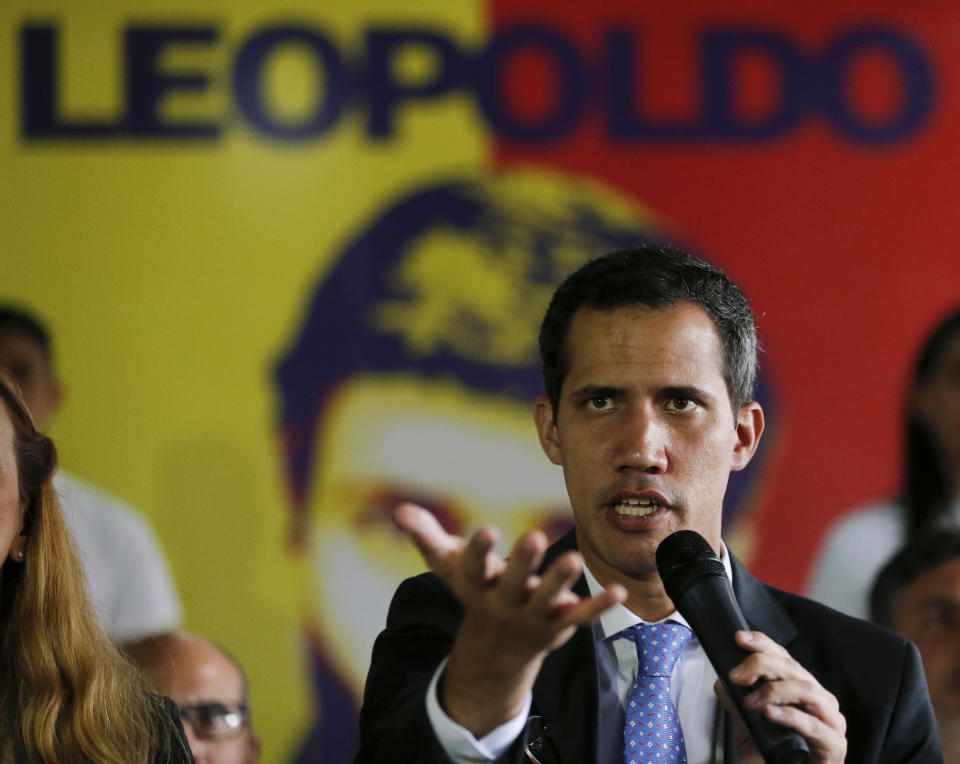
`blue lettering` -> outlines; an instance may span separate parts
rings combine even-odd
[[[701,84],[704,107],[704,125],[700,137],[724,140],[768,139],[786,133],[798,122],[807,105],[807,97],[805,85],[808,63],[800,52],[784,37],[760,30],[725,30],[707,32],[703,38],[703,50]],[[779,95],[776,106],[764,118],[751,121],[735,112],[737,80],[734,67],[737,59],[748,53],[760,54],[774,73],[779,84]]]
[[[686,131],[687,127],[674,121],[654,122],[644,115],[636,102],[636,94],[642,91],[637,82],[637,40],[633,32],[625,28],[612,28],[604,35],[608,57],[610,77],[608,110],[610,134],[613,138],[632,141],[674,139]]]
[[[567,137],[583,123],[589,108],[601,111],[609,138],[622,141],[721,142],[768,140],[788,135],[806,121],[819,118],[841,137],[864,144],[884,144],[909,138],[929,122],[936,104],[936,77],[928,52],[916,41],[893,27],[861,26],[829,40],[823,52],[804,49],[782,32],[753,28],[704,28],[698,41],[699,75],[691,85],[699,110],[689,117],[653,119],[644,109],[643,73],[637,53],[643,39],[629,27],[610,27],[604,32],[602,56],[589,60],[570,38],[548,27],[527,24],[500,30],[480,50],[467,50],[439,28],[369,28],[356,59],[349,59],[333,40],[312,29],[291,25],[275,25],[260,29],[240,44],[229,74],[236,111],[253,130],[279,140],[315,140],[336,126],[350,105],[365,109],[367,136],[380,140],[396,134],[399,114],[461,92],[475,97],[481,116],[497,136],[518,142],[545,143]],[[214,46],[221,38],[214,27],[133,25],[125,31],[124,119],[65,118],[58,113],[58,31],[53,25],[25,24],[20,31],[20,128],[25,139],[103,139],[121,136],[214,139],[229,125],[227,114],[205,121],[172,121],[163,117],[160,107],[167,94],[179,92],[205,93],[216,79],[205,71],[166,73],[159,69],[163,54],[173,45]],[[272,57],[288,45],[307,50],[320,76],[314,105],[293,120],[270,112],[264,72]],[[855,66],[867,55],[881,58],[896,73],[898,98],[893,108],[881,116],[863,114],[852,97],[849,81]],[[527,56],[547,65],[553,99],[534,114],[511,101],[505,84]],[[743,112],[741,65],[747,57],[765,67],[774,88],[768,109],[760,114]],[[431,57],[434,67],[419,77],[404,77],[397,62],[410,51]]]
[[[203,91],[209,86],[209,79],[204,73],[163,74],[157,69],[158,60],[168,46],[175,43],[188,43],[194,45],[208,45],[216,41],[218,34],[214,29],[202,27],[173,27],[165,28],[133,26],[126,31],[126,77],[127,127],[131,135],[148,136],[172,136],[196,138],[214,138],[220,134],[219,125],[203,122],[164,123],[161,119],[158,107],[163,97],[171,90]]]
[[[329,40],[315,32],[291,26],[275,26],[264,30],[251,37],[239,51],[235,61],[233,83],[235,100],[240,110],[253,127],[265,134],[287,139],[304,139],[319,136],[335,125],[340,117],[351,90],[346,68],[337,50]],[[325,93],[322,98],[318,97],[315,109],[297,123],[282,123],[269,113],[262,97],[263,69],[268,58],[284,45],[300,45],[314,55],[324,74]]]
[[[828,49],[821,62],[819,92],[823,93],[824,106],[830,122],[837,131],[855,141],[869,143],[885,143],[901,140],[918,129],[929,118],[934,102],[934,75],[923,49],[904,34],[881,28],[863,28],[842,35]],[[850,67],[856,58],[872,51],[884,54],[900,73],[900,109],[883,122],[869,122],[854,112],[847,95],[847,75]]]
[[[20,39],[21,67],[21,133],[33,139],[62,138],[102,139],[116,136],[121,130],[121,126],[111,122],[89,120],[68,122],[58,117],[57,110],[59,87],[57,72],[59,54],[57,29],[46,25],[27,25],[21,30]]]
[[[366,94],[369,106],[368,134],[379,139],[394,133],[394,116],[398,106],[402,101],[431,99],[449,93],[464,82],[466,65],[463,56],[450,39],[437,32],[411,29],[399,30],[377,30],[367,32],[368,63],[366,74]],[[436,72],[432,79],[414,84],[402,84],[395,79],[393,65],[394,57],[405,48],[415,46],[431,51],[437,60]]]

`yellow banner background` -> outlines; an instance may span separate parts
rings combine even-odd
[[[348,233],[398,190],[417,180],[483,162],[486,140],[466,101],[454,96],[419,114],[402,115],[395,136],[375,146],[364,134],[356,113],[348,113],[327,135],[301,143],[282,143],[257,134],[232,111],[228,68],[238,45],[251,32],[279,18],[318,28],[345,52],[353,49],[370,23],[436,22],[468,41],[483,34],[482,4],[474,2],[285,3],[281,11],[257,2],[79,2],[8,2],[0,6],[0,178],[0,224],[3,229],[1,299],[21,302],[50,321],[67,398],[52,432],[66,467],[134,504],[151,520],[168,556],[186,611],[186,625],[233,650],[250,674],[256,725],[263,736],[266,762],[285,760],[308,722],[309,690],[302,648],[302,585],[297,566],[285,548],[287,508],[275,432],[276,402],[270,369],[293,334],[307,295]],[[20,135],[18,36],[25,22],[50,22],[61,32],[60,111],[67,116],[91,114],[108,118],[122,110],[122,32],[130,22],[212,24],[221,34],[214,46],[172,55],[164,67],[199,68],[219,77],[205,94],[172,97],[162,104],[164,115],[213,119],[224,127],[216,141],[134,140],[24,142]],[[294,55],[278,60],[269,73],[272,107],[294,116],[308,108],[316,85],[310,63]]]

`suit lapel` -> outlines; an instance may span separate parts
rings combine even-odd
[[[734,593],[746,620],[751,629],[763,632],[780,644],[786,647],[798,636],[798,630],[793,621],[771,595],[767,587],[751,575],[735,556],[731,555]]]
[[[751,629],[763,632],[785,647],[795,639],[798,633],[795,623],[772,597],[767,587],[751,575],[735,556],[730,554],[732,573],[732,587],[736,598],[744,617]],[[733,744],[733,730],[732,721],[728,715],[723,713],[723,734],[724,764],[738,764],[739,758]]]
[[[543,716],[548,731],[547,735],[553,743],[560,761],[569,763],[592,761],[596,755],[598,692],[592,627],[580,627],[568,642],[547,656],[533,688],[533,712]],[[571,531],[547,551],[541,571],[566,550],[576,549],[575,534]],[[578,596],[585,598],[590,596],[586,581],[582,576],[573,589]]]

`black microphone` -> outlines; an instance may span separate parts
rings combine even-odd
[[[729,679],[729,672],[752,653],[735,644],[735,631],[749,629],[736,600],[723,564],[716,556],[706,540],[699,534],[690,530],[682,530],[672,534],[662,541],[656,551],[656,563],[667,594],[679,612],[689,623],[767,764],[804,764],[808,760],[809,750],[805,739],[795,731],[772,722],[760,712],[747,708],[744,704],[744,697],[767,682],[763,678],[748,688],[733,684]]]

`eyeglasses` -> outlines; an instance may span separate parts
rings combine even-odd
[[[246,704],[230,705],[216,702],[177,707],[183,721],[189,724],[195,735],[202,739],[212,741],[228,739],[237,736],[249,720],[249,709]]]

